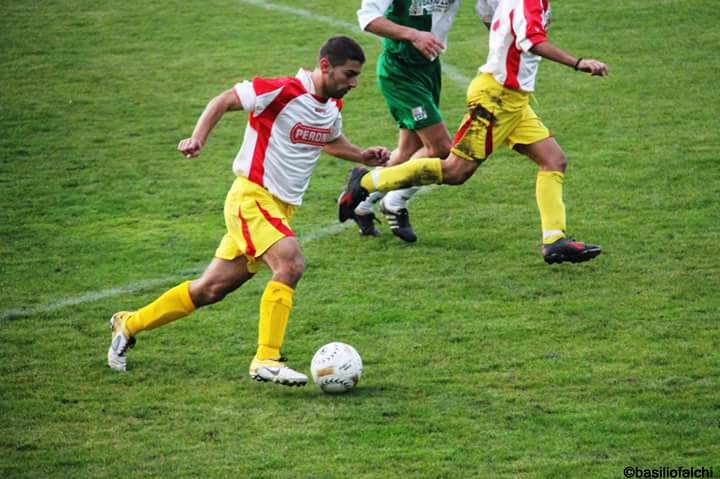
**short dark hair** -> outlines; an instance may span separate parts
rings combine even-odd
[[[326,58],[332,66],[340,65],[345,63],[349,60],[354,60],[362,64],[365,62],[365,56],[363,51],[359,44],[353,39],[347,36],[336,36],[327,40],[320,49],[319,58]]]

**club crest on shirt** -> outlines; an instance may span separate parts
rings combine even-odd
[[[433,13],[434,12],[444,12],[448,10],[451,5],[455,3],[455,0],[413,0],[408,10],[409,15],[414,16],[420,16]]]
[[[330,134],[330,129],[320,128],[305,125],[299,122],[292,127],[290,134],[291,143],[295,144],[299,143],[317,146],[324,146],[328,141]]]

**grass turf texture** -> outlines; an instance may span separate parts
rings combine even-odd
[[[624,466],[720,466],[719,329],[718,192],[718,92],[713,83],[720,59],[702,46],[718,44],[713,1],[610,1],[597,4],[572,0],[554,4],[553,41],[575,54],[609,63],[612,77],[594,80],[545,61],[540,69],[536,110],[551,128],[571,160],[565,192],[570,228],[580,239],[602,244],[607,252],[589,264],[547,267],[539,256],[539,222],[533,197],[535,168],[517,154],[499,153],[463,188],[437,187],[412,203],[413,221],[421,240],[410,247],[393,238],[384,226],[381,238],[359,238],[352,228],[316,238],[313,234],[334,222],[336,195],[350,164],[323,157],[293,227],[304,242],[308,270],[298,289],[285,348],[294,365],[307,372],[315,348],[334,339],[353,344],[363,356],[366,374],[355,394],[330,398],[312,386],[299,390],[254,383],[246,376],[256,339],[258,300],[269,274],[265,272],[221,303],[164,328],[140,336],[126,375],[106,369],[107,318],[116,310],[141,306],[209,260],[224,230],[221,205],[232,178],[229,166],[242,138],[243,113],[223,119],[200,158],[189,162],[173,151],[178,140],[188,135],[208,99],[244,78],[293,74],[300,65],[311,67],[321,41],[344,28],[239,1],[110,3],[86,1],[5,2],[0,27],[0,202],[0,304],[3,311],[36,309],[32,315],[6,314],[0,322],[0,475],[4,477],[281,477],[621,477]],[[372,78],[379,44],[372,36],[353,34],[366,48],[368,62],[360,86],[346,98],[345,134],[358,144],[395,144],[396,133]],[[484,57],[486,34],[465,2],[444,59],[469,79]],[[52,311],[47,304],[160,278],[160,285]],[[451,131],[461,118],[465,86],[445,78],[443,108]],[[302,7],[353,24],[358,2],[302,2]]]

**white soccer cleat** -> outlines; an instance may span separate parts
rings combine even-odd
[[[127,371],[127,352],[135,345],[136,341],[134,337],[126,335],[124,327],[125,323],[132,313],[124,311],[114,314],[110,320],[111,334],[111,345],[108,351],[108,366],[116,371]]]
[[[289,386],[304,386],[308,380],[307,376],[292,369],[284,364],[287,360],[286,358],[260,360],[256,356],[251,363],[249,370],[249,374],[252,379],[263,382],[275,382],[273,383]]]

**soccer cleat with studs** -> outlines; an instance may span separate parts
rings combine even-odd
[[[403,240],[409,243],[413,243],[418,239],[410,223],[408,210],[403,208],[395,212],[387,208],[382,200],[379,207],[381,212],[388,222],[389,225],[393,234]]]
[[[127,353],[136,343],[135,337],[126,335],[124,326],[129,317],[134,313],[123,311],[114,314],[110,319],[111,337],[111,344],[108,353],[108,366],[114,370],[123,372],[127,370]]]
[[[338,218],[341,223],[347,220],[355,217],[355,209],[368,195],[368,191],[361,186],[361,180],[364,175],[368,173],[368,169],[361,167],[357,167],[350,170],[344,191],[340,195],[338,199]]]
[[[566,261],[576,263],[588,261],[601,254],[602,250],[600,246],[592,244],[579,242],[575,241],[571,238],[567,238],[563,237],[550,244],[546,244],[542,246],[542,252],[545,262],[549,264],[561,263]]]
[[[358,225],[360,234],[362,236],[376,236],[380,235],[380,231],[375,227],[375,222],[379,222],[374,213],[370,212],[371,213],[360,214],[356,212],[354,218],[355,223]]]
[[[252,379],[262,382],[271,382],[282,385],[291,386],[304,386],[308,380],[307,376],[292,369],[286,365],[287,360],[284,356],[277,359],[270,359],[260,360],[256,356],[251,363],[249,370],[249,374]]]

